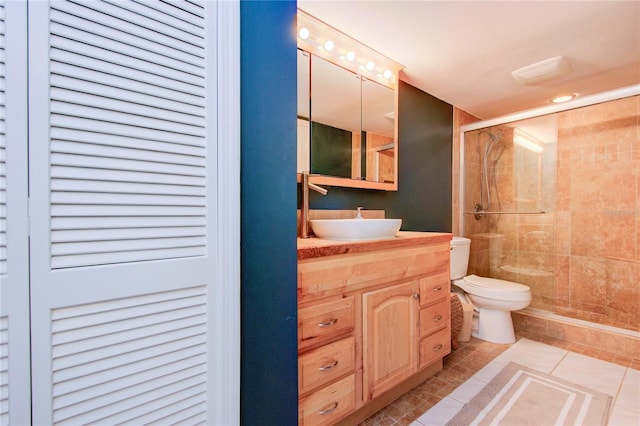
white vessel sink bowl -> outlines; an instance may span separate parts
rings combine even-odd
[[[310,220],[310,224],[313,231],[318,238],[345,241],[358,241],[382,239],[393,238],[399,230],[402,223],[402,219],[361,219],[354,218],[350,219],[324,219]]]

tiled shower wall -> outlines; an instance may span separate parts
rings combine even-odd
[[[469,272],[521,282],[531,287],[533,299],[530,306],[565,316],[640,331],[640,97],[636,96],[558,113],[541,119],[551,120],[555,127],[555,141],[546,141],[545,152],[553,152],[553,157],[544,157],[545,165],[541,173],[542,198],[535,202],[523,195],[533,191],[522,184],[536,179],[522,174],[533,172],[519,164],[512,142],[513,123],[486,129],[490,132],[502,134],[502,152],[492,171],[496,180],[490,210],[511,211],[533,211],[542,204],[547,214],[491,215],[478,220],[469,214],[464,214],[464,235],[473,239]],[[482,155],[488,136],[475,131],[465,133],[465,192],[462,201],[466,213],[480,200],[480,186]]]

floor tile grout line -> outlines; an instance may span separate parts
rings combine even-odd
[[[612,400],[611,409],[610,411],[613,411],[613,409],[616,405],[621,394],[623,390],[623,386],[628,373],[629,368],[625,368],[625,370],[621,380],[618,386],[618,388],[614,399]]]
[[[562,362],[565,358],[566,359],[570,352],[569,350],[564,350],[564,353],[562,357],[556,364],[552,369],[549,374],[550,375],[552,375]]]

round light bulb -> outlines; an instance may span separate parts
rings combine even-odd
[[[304,27],[300,29],[299,33],[299,37],[304,40],[305,40],[309,37],[310,33],[308,29]]]
[[[330,51],[333,50],[334,46],[334,44],[331,40],[327,40],[324,44],[324,48],[326,51]]]
[[[392,76],[392,72],[388,69],[384,71],[383,76],[385,79],[390,80]]]
[[[558,96],[552,99],[552,102],[555,103],[559,103],[566,102],[573,99],[578,95],[576,94],[566,94],[568,95],[564,95]]]
[[[349,61],[353,61],[355,58],[355,53],[352,51],[351,51],[347,53],[346,58]]]
[[[372,71],[375,67],[375,63],[373,61],[369,61],[368,63],[367,61],[366,68],[367,70]]]

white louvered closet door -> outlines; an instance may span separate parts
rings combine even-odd
[[[33,413],[35,424],[210,424],[207,402],[211,398],[208,362],[215,347],[210,340],[216,251],[216,2],[172,1],[76,1],[32,2],[29,6],[29,100],[31,219],[31,286]]]
[[[27,135],[27,18],[26,2],[0,1],[0,425],[27,425],[30,421],[29,306],[28,200]]]

